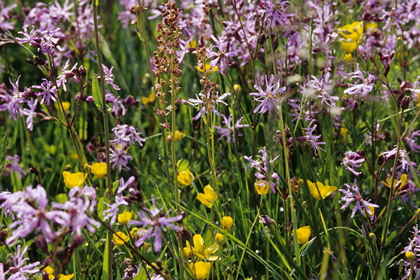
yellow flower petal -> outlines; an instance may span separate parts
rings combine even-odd
[[[223,234],[219,233],[217,233],[215,237],[215,241],[219,244],[220,244],[224,243],[225,239],[225,236]]]
[[[399,177],[401,178],[398,180],[395,179],[393,183],[393,187],[395,188],[398,183],[401,182],[399,186],[399,189],[402,189],[403,187],[407,182],[407,174],[403,174]],[[388,178],[384,181],[381,182],[386,186],[386,187],[391,188],[392,178]]]
[[[217,195],[216,193],[210,185],[206,185],[204,188],[204,193],[199,193],[197,194],[197,198],[200,202],[209,207],[211,207],[213,203],[217,200]]]
[[[339,43],[341,44],[341,49],[347,53],[352,53],[357,47],[363,35],[363,30],[364,26],[363,21],[359,21],[361,22],[355,22],[351,24],[346,25],[340,28],[338,28],[338,33],[343,37],[339,39]]]
[[[96,177],[100,179],[104,177],[107,173],[107,164],[105,162],[102,162],[98,163],[93,163],[91,166],[91,171]]]
[[[233,221],[232,217],[228,216],[224,216],[222,219],[221,225],[222,223],[222,228],[226,230],[231,230],[233,226]]]
[[[307,243],[312,232],[310,226],[303,226],[305,227],[300,227],[300,228],[296,230],[296,233],[298,241],[299,244],[303,244]]]
[[[142,97],[141,100],[142,104],[147,105],[145,106],[149,106],[153,104],[155,100],[155,93],[153,92],[147,97]]]
[[[257,193],[257,194],[264,195],[268,193],[269,191],[270,183],[264,180],[260,180],[256,182],[255,182],[254,186]]]
[[[173,139],[174,141],[178,141],[185,137],[187,135],[185,131],[184,132],[177,130],[176,130],[174,134]]]
[[[211,256],[216,252],[217,252],[219,248],[219,244],[214,242],[211,246],[207,247],[205,246],[203,237],[199,234],[195,234],[193,237],[193,241],[194,247],[192,248],[188,241],[186,242],[187,246],[188,247],[184,247],[184,254],[186,254],[190,253],[191,248],[193,253],[193,254],[198,257],[205,260],[214,261],[218,259],[218,256]]]
[[[313,197],[319,200],[324,199],[332,193],[337,190],[337,188],[333,186],[324,186],[321,182],[313,183],[311,181],[307,180],[307,183],[310,191]]]
[[[412,252],[411,251],[407,251],[405,252],[405,256],[408,260],[412,261],[416,259],[416,255]]]
[[[127,225],[130,220],[132,219],[132,214],[133,216],[132,212],[131,212],[126,211],[118,215],[118,221],[120,224]]]
[[[185,169],[187,170],[180,172],[178,176],[177,175],[177,179],[182,185],[186,186],[189,186],[193,181],[194,180],[194,176],[190,170],[189,169]]]
[[[74,273],[67,275],[61,274],[59,275],[59,279],[62,280],[69,280],[73,278],[74,277]]]
[[[205,63],[205,67],[204,68],[206,69],[204,69],[194,66],[194,68],[200,72],[208,74],[210,74],[219,70],[220,69],[216,66],[213,67],[209,64],[211,63]]]
[[[196,279],[203,280],[207,278],[210,274],[211,267],[211,263],[209,262],[197,261],[199,262],[191,263],[189,265],[192,271],[193,271],[196,278]]]
[[[122,246],[123,245],[127,242],[128,242],[130,238],[123,232],[120,231],[113,234],[113,239],[114,243],[118,246]]]
[[[62,173],[66,187],[70,188],[70,189],[74,187],[81,187],[84,183],[87,176],[88,175],[81,172],[73,173],[71,173],[67,171],[62,172]]]
[[[204,248],[204,240],[200,234],[195,234],[193,238],[194,250],[194,252],[201,252]]]

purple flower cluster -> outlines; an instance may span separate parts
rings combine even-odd
[[[326,143],[324,142],[319,142],[318,139],[319,139],[323,136],[321,135],[314,135],[314,131],[315,133],[317,126],[316,121],[314,118],[309,124],[307,128],[302,128],[306,131],[304,136],[305,140],[309,142],[314,149],[315,156],[316,154],[317,156],[317,151],[320,150],[324,151],[325,153],[325,149],[322,148],[318,145],[323,145]]]
[[[363,172],[359,172],[354,169],[362,166],[362,164],[365,160],[364,152],[360,151],[358,151],[354,152],[350,150],[345,152],[345,156],[341,164],[348,170],[357,176],[361,174]]]
[[[403,278],[402,279],[404,280],[410,278],[411,280],[410,276],[419,275],[420,269],[419,265],[420,263],[420,231],[417,224],[412,229],[412,234],[413,234],[411,238],[409,238],[409,242],[407,246],[405,247],[401,253],[406,253],[406,257],[408,254],[412,254],[412,256],[409,256],[413,259],[406,260],[402,263],[405,268],[405,274]],[[414,261],[414,266],[413,264]]]
[[[220,135],[219,141],[221,138],[226,137],[227,142],[230,143],[235,142],[235,137],[238,136],[238,137],[243,135],[239,132],[239,128],[249,127],[249,125],[247,124],[241,124],[241,121],[245,118],[243,117],[239,118],[236,122],[235,125],[232,125],[232,114],[230,114],[228,118],[224,115],[222,115],[223,121],[223,122],[227,127],[228,128],[223,128],[219,126],[215,126],[215,127]]]
[[[52,209],[48,208],[49,203],[45,189],[40,185],[34,188],[30,186],[24,191],[20,191],[12,193],[8,192],[4,192],[0,193],[0,208],[3,209],[3,213],[11,216],[13,221],[8,227],[13,230],[11,236],[6,239],[6,244],[10,246],[14,245],[19,239],[24,238],[32,232],[41,233],[47,242],[54,242],[58,236],[64,233],[65,229],[69,228],[81,237],[81,229],[87,227],[92,233],[99,224],[99,223],[89,217],[85,212],[92,213],[96,204],[96,191],[91,187],[80,188],[76,187],[70,190],[69,195],[69,200],[63,204],[51,202]]]
[[[123,205],[127,206],[128,204],[122,193],[123,191],[132,185],[135,180],[135,176],[131,176],[127,181],[126,183],[123,178],[120,179],[119,186],[116,193],[115,194],[115,201],[113,204],[109,204],[105,202],[103,203],[109,207],[109,208],[102,213],[103,217],[103,221],[104,220],[110,219],[110,225],[112,225],[115,223],[118,213],[119,206]]]
[[[229,105],[225,102],[223,100],[231,95],[231,93],[226,93],[220,96],[214,95],[213,96],[209,90],[206,94],[202,93],[198,94],[199,95],[196,94],[197,99],[189,99],[189,102],[194,106],[199,107],[199,111],[197,115],[193,118],[193,120],[197,120],[199,119],[205,114],[211,111],[215,114],[220,116],[221,114],[217,111],[216,107],[217,103],[221,103],[226,106],[228,106]]]
[[[141,133],[137,131],[137,129],[131,126],[124,124],[122,125],[116,125],[112,130],[115,136],[110,142],[112,146],[110,150],[111,154],[110,158],[112,166],[112,168],[118,166],[120,172],[123,166],[128,169],[130,168],[127,165],[129,161],[133,158],[127,154],[128,148],[137,142],[141,147],[146,140],[139,136]]]
[[[275,193],[276,193],[275,185],[273,181],[272,182],[273,179],[277,181],[281,179],[280,178],[279,175],[271,170],[272,166],[272,165],[276,159],[277,160],[279,156],[274,157],[272,160],[268,160],[266,148],[265,146],[258,152],[262,155],[257,155],[258,159],[260,160],[255,160],[250,156],[244,156],[245,159],[248,160],[251,165],[251,167],[256,169],[259,172],[255,173],[256,180],[258,181],[262,180],[265,181],[259,185],[265,185],[267,181],[268,182],[274,194]]]
[[[5,274],[9,274],[8,280],[20,280],[29,279],[26,274],[33,274],[39,272],[40,269],[36,267],[41,266],[39,261],[29,264],[25,265],[25,261],[30,259],[24,257],[29,247],[25,247],[21,251],[21,245],[18,245],[16,252],[12,257],[13,266],[11,266],[4,272],[4,264],[0,264],[0,278],[1,280],[5,279]]]
[[[13,156],[6,156],[6,160],[7,162],[5,166],[4,165],[3,176],[9,176],[13,173],[17,173],[16,174],[20,180],[24,174],[25,176],[26,174],[26,173],[23,168],[19,165],[20,158],[17,154]]]
[[[281,96],[286,92],[286,87],[280,87],[280,81],[273,76],[275,75],[271,75],[269,82],[266,75],[265,80],[266,89],[264,90],[258,85],[253,86],[258,92],[250,93],[251,96],[254,96],[255,101],[260,102],[254,110],[254,113],[260,113],[262,114],[271,111],[276,111],[280,105],[281,100]]]
[[[408,153],[403,149],[398,149],[398,147],[395,147],[394,149],[386,151],[381,153],[380,156],[382,156],[385,163],[386,162],[392,160],[394,160],[397,156],[399,164],[396,168],[401,168],[402,170],[409,171],[411,167],[416,167],[416,163],[413,162],[409,160]]]
[[[143,245],[144,241],[150,238],[154,238],[154,245],[153,247],[155,252],[159,252],[162,247],[162,230],[166,232],[166,227],[173,229],[171,230],[179,231],[181,227],[171,224],[175,222],[180,222],[183,218],[182,214],[172,217],[167,217],[167,214],[162,212],[163,207],[159,209],[156,206],[154,198],[152,196],[152,205],[151,209],[145,207],[140,211],[137,212],[138,218],[140,220],[131,220],[128,224],[136,225],[140,226],[146,230],[144,234],[140,238],[136,240],[135,245],[138,247]]]
[[[369,202],[371,200],[365,200],[361,194],[359,190],[359,188],[355,180],[353,184],[354,185],[344,184],[347,188],[347,190],[342,189],[338,190],[345,195],[341,197],[341,200],[345,202],[343,206],[339,209],[344,209],[348,208],[351,203],[356,203],[354,208],[353,209],[351,215],[352,219],[357,211],[364,215],[368,214],[369,216],[373,215],[373,212],[371,208],[378,207],[380,206]]]
[[[376,81],[376,77],[371,73],[368,73],[368,77],[366,79],[364,75],[364,74],[361,70],[357,69],[355,72],[349,73],[350,79],[357,79],[360,81],[359,82],[351,85],[348,89],[344,90],[344,93],[351,95],[353,95],[359,98],[365,98],[373,89]],[[361,84],[360,82],[361,80],[362,82]]]

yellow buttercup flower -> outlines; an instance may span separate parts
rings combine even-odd
[[[148,97],[142,97],[141,100],[142,104],[147,105],[145,106],[149,106],[153,104],[155,100],[155,93],[153,92],[151,93],[150,93]]]
[[[43,271],[45,271],[48,275],[48,279],[52,279],[51,280],[55,279],[54,273],[54,269],[52,267],[48,266],[46,267],[45,267]],[[60,274],[59,275],[59,279],[62,280],[69,280],[73,278],[74,277],[74,273],[68,275]]]
[[[339,39],[339,40],[342,50],[346,52],[347,53],[352,53],[357,47],[360,42],[360,41],[363,36],[363,30],[364,26],[363,21],[359,21],[361,22],[355,22],[351,24],[346,25],[342,27],[338,28],[338,33],[343,37]]]
[[[213,256],[214,253],[219,249],[219,245],[218,243],[214,243],[210,246],[209,247],[205,246],[203,237],[199,234],[195,234],[193,238],[193,242],[194,246],[192,247],[188,240],[187,242],[186,240],[186,247],[183,248],[183,252],[186,257],[191,257],[192,255],[193,254],[197,256],[202,259],[206,260],[213,261],[217,260],[218,256]]]
[[[64,110],[64,112],[68,111],[70,108],[71,103],[66,101],[62,102],[61,101],[61,106],[60,103],[56,103],[54,104],[56,109],[59,111],[62,111],[62,107]]]
[[[84,183],[87,176],[88,175],[81,172],[73,173],[66,171],[62,172],[62,173],[66,187],[70,188],[70,189],[74,187],[81,187]]]
[[[114,243],[118,246],[122,246],[123,245],[130,240],[129,236],[128,236],[123,232],[120,231],[113,234],[113,239]]]
[[[172,139],[172,140],[177,141],[181,140],[183,138],[187,135],[185,131],[182,131],[176,130]]]
[[[254,186],[257,193],[257,194],[264,195],[268,193],[269,191],[270,184],[269,182],[264,180],[260,180],[260,181],[255,182]]]
[[[345,55],[343,59],[344,59],[344,61],[348,62],[352,62],[353,60],[352,54],[350,53],[349,53]]]
[[[402,174],[399,180],[394,180],[393,184],[393,188],[395,188],[398,182],[399,183],[400,181],[399,188],[400,189],[402,189],[407,182],[407,174]],[[392,178],[387,178],[386,181],[382,181],[383,184],[389,188],[391,188]]]
[[[296,230],[297,239],[299,244],[303,244],[307,243],[312,232],[310,226],[303,226]]]
[[[177,179],[182,185],[186,186],[189,186],[193,181],[194,180],[194,176],[190,170],[189,169],[185,169],[187,170],[180,172],[178,176],[177,175]]]
[[[210,74],[219,70],[220,69],[216,66],[213,67],[209,64],[211,63],[205,63],[204,69],[194,66],[194,68],[200,72],[208,74]]]
[[[231,230],[233,226],[233,221],[232,217],[228,216],[224,216],[222,219],[221,224],[222,224],[222,228],[226,230]]]
[[[196,48],[197,46],[197,41],[196,40],[192,40],[188,43],[187,47],[190,48]]]
[[[370,23],[366,23],[365,28],[366,32],[371,34],[379,28],[378,24],[375,22],[368,22]]]
[[[125,211],[127,212],[124,212],[120,214],[119,213],[117,218],[119,223],[122,224],[127,225],[130,220],[132,219],[132,214],[133,216],[132,212],[131,212]]]
[[[206,206],[211,207],[213,203],[217,200],[217,195],[216,193],[210,185],[206,185],[204,188],[204,193],[198,193],[197,195],[197,199]]]
[[[107,173],[107,164],[105,162],[102,162],[98,163],[93,163],[91,166],[91,171],[96,177],[100,179],[104,177]]]
[[[307,183],[310,191],[313,197],[319,200],[324,199],[335,191],[337,190],[337,188],[333,186],[326,186],[320,182],[312,183],[311,181],[307,180]]]
[[[341,136],[346,137],[349,131],[344,125],[340,128],[340,134]]]
[[[189,264],[190,268],[193,272],[196,278],[197,279],[202,280],[207,279],[207,278],[210,274],[211,267],[211,263],[209,262],[197,261],[199,262],[191,263]]]

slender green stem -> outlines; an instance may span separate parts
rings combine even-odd
[[[109,116],[106,104],[105,91],[104,74],[102,66],[102,58],[101,51],[99,43],[99,36],[97,16],[97,10],[98,4],[95,0],[93,4],[94,22],[94,26],[95,44],[100,76],[100,85],[103,105],[102,112],[104,120],[104,138],[106,154],[107,171],[106,180],[106,201],[110,202],[113,195],[112,192],[111,167],[110,162],[110,145],[109,120]],[[107,257],[108,262],[107,267],[108,269],[107,274],[109,280],[113,280],[112,273],[112,232],[108,231],[107,235],[108,243],[108,250],[106,250],[109,254]]]
[[[208,112],[206,120],[206,125],[207,139],[206,143],[207,147],[207,153],[210,167],[211,181],[211,185],[214,190],[218,189],[217,188],[217,180],[215,164],[214,153],[214,129],[212,118],[212,113]]]

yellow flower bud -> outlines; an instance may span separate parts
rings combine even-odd
[[[233,221],[232,217],[228,216],[224,216],[222,219],[221,225],[222,223],[222,228],[226,230],[231,230],[233,226]]]
[[[296,230],[297,237],[298,241],[299,244],[303,244],[307,243],[311,234],[311,230],[310,226],[305,226]]]
[[[405,254],[406,259],[410,260],[411,261],[415,260],[416,259],[416,255],[412,252],[410,251],[406,251]]]
[[[233,87],[233,89],[236,94],[240,94],[242,91],[242,89],[240,85],[239,84],[235,84]]]
[[[186,241],[186,247],[183,248],[183,253],[186,258],[190,258],[192,255],[192,247],[190,243],[188,242],[190,241]]]
[[[225,236],[223,234],[219,233],[218,232],[215,236],[215,239],[216,243],[221,244],[223,244],[225,240]]]
[[[189,169],[185,169],[187,170],[180,172],[178,176],[177,175],[177,179],[182,185],[186,186],[189,186],[193,181],[194,180],[194,176],[190,170]]]

